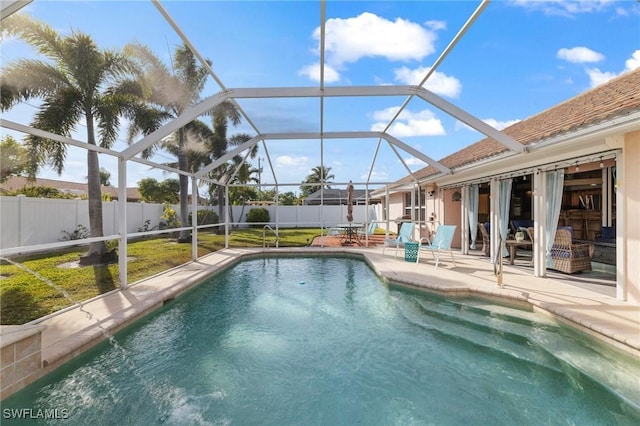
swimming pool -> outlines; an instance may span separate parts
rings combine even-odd
[[[637,379],[640,369],[637,363],[611,351],[546,317],[525,310],[476,299],[449,299],[382,283],[362,260],[351,258],[268,258],[247,260],[219,274],[116,336],[117,347],[105,342],[2,402],[4,424],[21,409],[28,409],[30,417],[47,414],[68,417],[73,424],[339,424],[428,424],[449,425],[472,424],[636,424],[640,419]]]

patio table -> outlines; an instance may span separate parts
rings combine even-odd
[[[532,247],[533,243],[529,240],[524,240],[520,241],[508,239],[505,243],[509,251],[510,264],[513,265],[515,261],[517,247]],[[533,259],[530,261],[533,262]]]
[[[342,243],[344,245],[356,243],[357,244],[360,242],[358,234],[358,229],[362,229],[364,225],[361,223],[346,223],[342,224],[339,224],[335,227],[344,230],[344,237]]]

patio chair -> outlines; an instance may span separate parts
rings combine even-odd
[[[413,241],[413,235],[415,224],[411,222],[403,222],[397,236],[394,238],[392,238],[386,233],[383,248],[383,255],[386,247],[395,247],[395,257],[397,257],[397,254],[400,247],[404,247],[404,243]]]
[[[375,221],[370,223],[367,227],[357,231],[358,238],[359,237],[363,237],[373,235],[377,227],[377,223]]]
[[[345,232],[344,228],[339,228],[333,227],[331,228],[327,228],[327,235],[330,236],[340,236],[344,234]]]
[[[573,242],[570,230],[565,229],[557,229],[551,251],[551,257],[552,263],[549,268],[570,274],[583,271],[588,271],[592,270],[591,261],[594,249],[594,245],[587,243],[577,243]]]
[[[434,257],[436,269],[438,266],[441,252],[445,251],[449,251],[453,262],[453,266],[456,266],[451,246],[456,228],[456,225],[439,225],[431,242],[430,240],[424,238],[420,240],[420,242],[417,261],[419,262],[420,251],[430,251]],[[425,239],[427,244],[422,244]]]

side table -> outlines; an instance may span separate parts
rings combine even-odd
[[[405,261],[409,262],[413,262],[416,263],[418,258],[418,252],[420,243],[418,242],[406,242],[404,243],[405,255]]]

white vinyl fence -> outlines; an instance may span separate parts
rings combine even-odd
[[[4,249],[63,241],[68,233],[72,233],[81,225],[89,229],[88,200],[49,199],[20,196],[12,197],[1,196],[0,201],[0,246]],[[279,227],[330,227],[346,222],[347,206],[265,206],[270,215],[270,225],[275,226],[277,221]],[[149,219],[148,229],[157,229],[164,210],[163,204],[135,203],[127,203],[127,233],[134,233],[144,229],[145,221]],[[103,202],[103,217],[104,235],[113,235],[118,233],[118,201]],[[353,206],[354,222],[363,223],[382,217],[377,206]],[[232,206],[232,223],[245,226],[246,216],[250,209],[260,207],[248,206]],[[218,211],[216,206],[199,207],[199,209]],[[178,213],[180,206],[172,206]]]
[[[0,197],[0,243],[2,248],[9,248],[57,242],[64,240],[66,236],[65,232],[72,233],[77,229],[79,225],[89,228],[88,200],[51,199],[17,196],[15,197]],[[127,210],[127,232],[131,233],[143,228],[145,220],[150,220],[149,228],[158,227],[164,208],[163,204],[128,203]],[[103,227],[104,235],[112,235],[118,233],[118,222],[117,217],[118,201],[103,202]]]
[[[238,224],[244,224],[246,221],[246,216],[250,209],[255,208],[263,208],[269,211],[270,221],[270,225],[274,226],[277,222],[279,227],[287,228],[296,227],[333,227],[339,224],[347,222],[346,218],[347,214],[347,206],[267,206],[263,207],[247,206],[232,206],[232,215],[231,222]],[[359,206],[353,206],[353,222],[358,223],[364,223],[376,220],[381,217],[376,206]],[[217,212],[217,207],[212,208]]]

